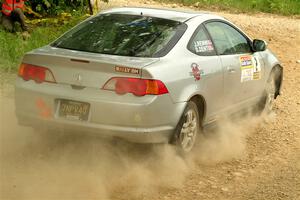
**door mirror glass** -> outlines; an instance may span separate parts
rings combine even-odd
[[[253,42],[253,50],[257,52],[260,51],[265,51],[267,47],[267,43],[265,41],[257,39],[256,38]]]

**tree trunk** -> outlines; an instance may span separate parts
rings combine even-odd
[[[93,15],[93,7],[91,1],[92,0],[88,0],[89,9],[90,11],[90,15]]]

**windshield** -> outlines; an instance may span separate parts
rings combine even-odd
[[[145,57],[159,57],[167,54],[177,42],[183,34],[186,29],[186,25],[180,22],[171,20],[144,16],[140,15],[108,14],[104,14],[93,18],[84,22],[65,34],[53,43],[50,46],[74,50],[105,54],[126,56]]]

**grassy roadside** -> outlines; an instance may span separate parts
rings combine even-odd
[[[300,0],[155,0],[159,2],[180,3],[187,6],[193,6],[197,7],[211,10],[212,9],[216,9],[227,10],[237,12],[261,12],[277,14],[284,15],[300,15]]]
[[[3,29],[0,25],[0,71],[9,72],[13,72],[17,70],[23,56],[27,52],[31,50],[42,46],[48,44],[56,38],[81,21],[87,17],[83,16],[76,15],[67,21],[62,21],[60,22],[56,19],[48,19],[46,24],[43,20],[39,25],[31,25],[31,31],[29,39],[24,40],[21,33],[9,33],[3,30]]]

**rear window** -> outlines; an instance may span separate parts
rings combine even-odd
[[[187,28],[186,24],[171,20],[151,17],[147,17],[142,15],[107,14],[106,14],[103,14],[86,21],[80,24],[65,34],[53,43],[50,46],[61,48],[104,54],[140,57],[160,57],[166,55],[171,50],[181,37]]]

